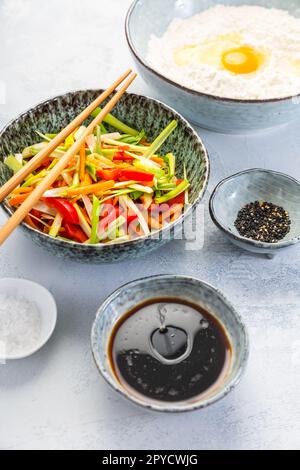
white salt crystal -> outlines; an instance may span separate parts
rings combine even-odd
[[[36,303],[28,300],[23,297],[17,297],[0,294],[0,339],[1,351],[3,351],[6,356],[12,355],[25,354],[33,349],[39,342],[41,334],[41,327],[42,325],[40,312]]]

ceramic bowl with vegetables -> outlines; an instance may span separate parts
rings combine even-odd
[[[56,255],[88,262],[110,262],[141,255],[156,248],[172,237],[175,229],[200,201],[206,189],[209,171],[209,163],[206,150],[201,140],[185,120],[173,110],[160,102],[141,96],[128,94],[123,97],[114,110],[87,140],[85,145],[55,182],[44,194],[22,224],[23,229],[37,243]],[[0,134],[0,184],[4,183],[12,174],[20,170],[25,163],[34,156],[90,102],[98,95],[98,91],[79,91],[60,96],[45,102],[26,112],[5,127]],[[85,127],[81,126],[72,134],[9,196],[2,206],[9,215],[23,202],[81,134]],[[170,233],[170,237],[164,236],[165,232]]]

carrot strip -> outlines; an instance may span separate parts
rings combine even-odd
[[[11,206],[15,206],[20,204],[24,202],[31,193],[30,191],[29,193],[21,194],[22,195],[13,196],[13,197],[9,199],[9,203]]]
[[[32,187],[21,187],[17,188],[11,193],[15,195],[18,194],[30,193],[33,189]]]
[[[79,169],[80,176],[80,181],[83,182],[85,181],[85,170],[86,154],[85,145],[83,145],[80,150],[80,171]]]
[[[164,220],[168,218],[170,218],[175,215],[183,212],[183,204],[175,204],[175,205],[170,207],[170,209],[165,212],[161,214],[161,219]]]
[[[97,194],[105,191],[113,187],[114,187],[115,182],[113,180],[111,181],[102,182],[86,186],[81,186],[81,187],[68,190],[66,192],[68,196],[73,196],[85,194]]]
[[[83,186],[88,186],[92,184],[93,183],[92,179],[88,173],[85,173],[83,180],[81,180],[82,187]]]
[[[25,222],[26,223],[32,227],[32,228],[36,229],[38,228],[34,223],[29,215],[27,215],[24,220]]]
[[[154,156],[153,156],[149,159],[152,160],[154,162],[160,164],[158,165],[162,165],[164,164],[164,160],[162,158]]]
[[[138,222],[136,223],[134,223],[130,224],[130,228],[132,229],[133,233],[134,233],[139,236],[141,236],[143,233],[139,226]]]
[[[139,182],[140,185],[152,188],[153,187],[155,183],[154,180],[149,182],[145,181]]]
[[[73,158],[69,163],[67,166],[67,168],[72,168],[72,167],[77,165],[77,159]]]

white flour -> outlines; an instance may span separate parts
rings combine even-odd
[[[154,69],[176,82],[186,87],[197,91],[229,98],[244,99],[264,99],[277,98],[300,94],[300,20],[281,10],[252,6],[230,7],[219,5],[185,20],[177,19],[173,20],[168,29],[161,38],[152,37],[149,43],[148,61]],[[243,44],[268,51],[266,62],[257,72],[245,74],[237,74],[232,72],[195,61],[188,65],[182,66],[177,65],[174,59],[174,52],[186,46],[203,43],[221,35],[227,35],[233,33],[240,34],[243,40]]]
[[[41,333],[41,316],[36,303],[27,300],[21,297],[14,297],[0,294],[0,340],[1,354],[8,355],[22,354],[31,351],[39,341]]]

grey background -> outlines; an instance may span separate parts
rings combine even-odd
[[[0,250],[0,277],[23,277],[37,281],[49,288],[57,300],[59,312],[57,328],[53,338],[41,352],[24,361],[0,365],[0,448],[5,449],[77,449],[242,449],[299,448],[300,432],[300,408],[299,399],[300,377],[300,299],[299,278],[300,246],[279,255],[272,261],[240,251],[229,244],[212,224],[208,215],[206,196],[205,243],[202,251],[186,251],[183,242],[176,241],[140,260],[102,266],[86,266],[56,259],[36,247],[17,230]],[[98,375],[91,356],[89,340],[91,326],[97,307],[109,293],[123,283],[142,276],[158,273],[180,273],[196,276],[219,287],[235,305],[242,315],[250,333],[251,351],[248,368],[240,386],[227,398],[208,409],[191,414],[170,416],[146,412],[124,401],[111,390]],[[0,106],[0,125],[4,124],[23,110],[50,96],[74,89],[106,86],[132,63],[124,38],[123,22],[130,0],[54,0],[47,2],[36,0],[0,0],[0,82],[6,89],[6,95]],[[272,168],[300,178],[299,154],[300,137],[299,122],[269,132],[251,136],[237,136],[219,135],[198,129],[210,152],[212,168],[209,193],[220,179],[242,169],[253,167]],[[154,96],[139,78],[132,87],[132,91]],[[0,224],[6,219],[1,211]]]

